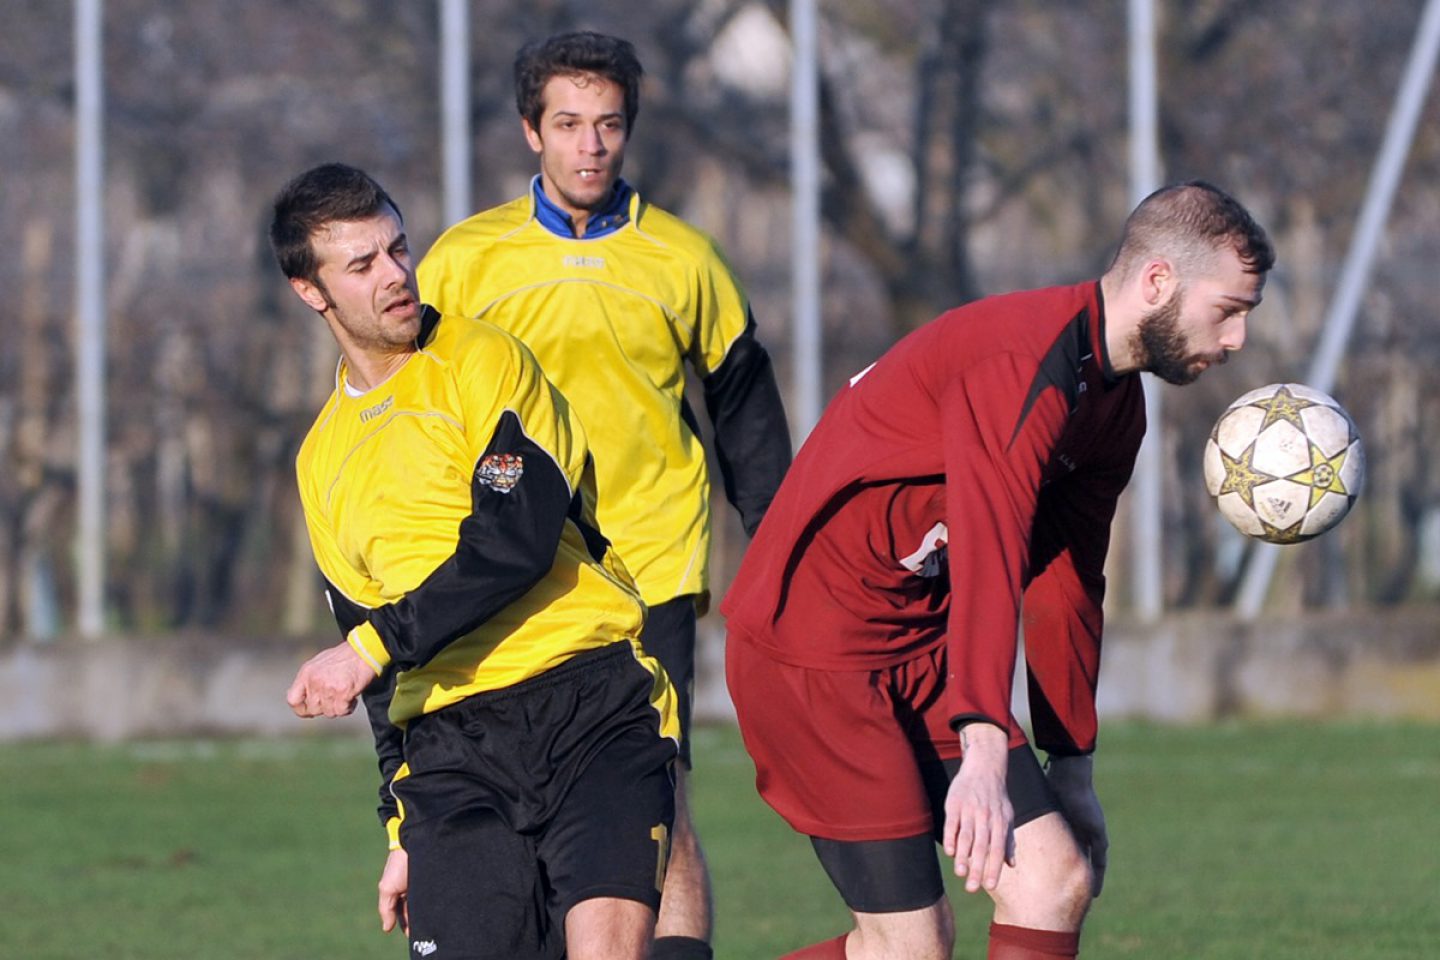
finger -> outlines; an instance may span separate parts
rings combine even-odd
[[[286,693],[286,703],[298,712],[305,699],[306,686],[304,680],[304,668],[298,673]]]
[[[1004,819],[997,819],[992,823],[987,845],[988,853],[983,880],[984,887],[988,890],[994,890],[998,884],[1002,869],[1009,856],[1008,841],[1008,822]]]
[[[955,871],[957,876],[963,877],[970,876],[972,872],[970,868],[976,852],[976,831],[971,817],[961,816],[961,824],[956,839],[954,855]]]
[[[395,912],[393,895],[383,890],[379,893],[378,906],[378,912],[380,917],[383,932],[388,933],[395,927],[397,917]]]
[[[317,715],[316,704],[311,693],[307,690],[301,692],[297,703],[292,704],[292,711],[298,716],[302,718],[310,718]]]
[[[942,832],[942,845],[946,856],[954,858],[956,854],[960,824],[960,819],[955,813],[947,813]]]
[[[331,693],[325,697],[323,710],[325,717],[336,718],[347,716],[355,710],[356,701],[352,698],[347,698],[342,695]]]
[[[992,833],[988,822],[978,825],[969,860],[970,865],[966,877],[966,891],[972,893],[990,885],[992,872],[991,863],[996,857],[996,852],[992,844]]]
[[[990,846],[990,833],[988,817],[981,817],[979,822],[974,825],[969,845],[962,842],[960,851],[966,864],[966,871],[961,875],[966,877],[966,891],[972,893],[978,891],[984,881],[988,859],[991,853]]]

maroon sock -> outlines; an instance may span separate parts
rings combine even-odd
[[[988,960],[1072,960],[1078,955],[1080,932],[1048,931],[996,923],[991,923]]]
[[[846,960],[845,945],[848,933],[836,938],[802,948],[797,951],[785,955],[779,960]]]

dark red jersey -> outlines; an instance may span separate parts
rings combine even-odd
[[[951,722],[985,719],[1021,735],[1009,708],[1022,610],[1036,744],[1055,753],[1093,750],[1096,727],[1094,700],[1102,629],[1103,570],[1117,498],[1128,481],[1145,427],[1142,387],[1138,375],[1114,376],[1104,345],[1104,314],[1098,282],[990,297],[948,312],[902,340],[837,394],[792,465],[721,607],[735,640],[754,644],[776,660],[798,666],[841,670],[872,669],[895,664],[946,643]]]

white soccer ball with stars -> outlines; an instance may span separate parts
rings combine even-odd
[[[1346,411],[1329,395],[1301,384],[1287,383],[1266,386],[1246,393],[1229,406],[1212,429],[1204,454],[1204,474],[1208,492],[1215,498],[1220,513],[1243,534],[1269,542],[1287,544],[1311,539],[1333,528],[1346,516],[1362,489],[1364,477],[1364,452],[1355,424]]]

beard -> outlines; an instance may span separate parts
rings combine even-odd
[[[407,288],[407,294],[416,306],[409,317],[402,319],[388,316],[383,309],[378,314],[368,310],[352,311],[335,301],[329,294],[325,293],[330,310],[336,321],[355,345],[364,349],[386,352],[402,351],[414,347],[420,324],[419,298]]]
[[[1183,304],[1182,290],[1177,290],[1166,303],[1142,317],[1135,336],[1138,341],[1140,355],[1143,359],[1142,368],[1170,384],[1184,385],[1194,382],[1203,370],[1195,364],[1186,339],[1179,329],[1179,321]]]

